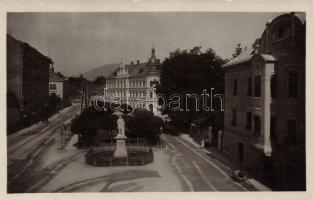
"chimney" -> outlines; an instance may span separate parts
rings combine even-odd
[[[137,59],[137,65],[141,64],[140,63],[139,59],[138,61]]]
[[[52,62],[50,66],[52,67],[50,67],[50,71],[54,73],[54,67]]]

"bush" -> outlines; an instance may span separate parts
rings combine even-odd
[[[112,114],[112,110],[102,111],[97,110],[93,107],[89,107],[80,115],[73,120],[71,127],[71,131],[75,134],[79,134],[78,148],[82,148],[89,147],[99,143],[97,135],[98,130],[101,129],[111,133],[117,129],[117,116]],[[144,138],[148,144],[156,145],[159,140],[160,127],[165,125],[162,119],[153,115],[153,113],[149,111],[140,111],[136,110],[138,111],[134,111],[132,116],[128,115],[123,115],[123,119],[125,120],[126,128],[125,133],[129,140],[131,141]],[[104,141],[108,140],[108,138],[105,138]],[[113,137],[113,135],[110,136]]]
[[[128,149],[127,151],[128,157],[126,158],[115,158],[114,155],[114,151],[109,149],[106,149],[95,151],[91,148],[85,155],[85,162],[90,165],[95,166],[122,166],[127,165],[131,166],[140,165],[144,165],[153,162],[153,157],[154,159],[153,152],[151,148],[152,147],[144,147],[144,149],[143,149],[139,146],[134,149]],[[109,148],[114,149],[114,145]]]

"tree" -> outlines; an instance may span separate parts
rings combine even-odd
[[[190,50],[190,54],[194,54],[197,55],[201,54],[201,46],[198,46],[194,47],[194,48]]]
[[[95,77],[94,83],[97,84],[105,84],[106,82],[106,78],[104,76],[100,75],[99,77],[98,75],[96,79]]]
[[[56,74],[61,77],[64,78],[66,77],[64,76],[59,70]]]
[[[95,140],[98,128],[99,129],[103,129],[112,132],[116,127],[117,116],[111,114],[113,113],[109,111],[101,111],[97,110],[93,107],[89,107],[85,110],[77,117],[72,121],[71,130],[74,134],[78,134],[79,136],[78,147],[88,147],[95,144],[96,142]]]
[[[200,97],[198,105],[192,101],[186,102],[186,94],[197,94],[199,97],[206,89],[209,93],[211,88],[214,88],[214,94],[224,94],[224,73],[221,66],[226,62],[218,56],[212,48],[203,53],[200,51],[200,47],[196,47],[189,51],[189,52],[177,50],[174,52],[170,53],[170,57],[165,59],[166,60],[162,63],[161,70],[162,68],[160,79],[161,84],[157,88],[157,93],[164,95],[167,100],[169,100],[172,94],[179,94],[182,98],[180,102],[183,109],[182,111],[172,111],[167,105],[163,111],[163,114],[168,114],[176,127],[185,128],[189,127],[190,123],[201,115],[207,115],[212,114],[212,112],[208,112],[202,108],[203,102]],[[220,102],[214,101],[212,107],[216,108],[220,106]],[[158,102],[161,104],[164,102]],[[188,110],[184,109],[188,107]]]
[[[242,48],[240,43],[238,43],[234,53],[232,54],[232,58],[234,58],[238,56],[242,53]]]
[[[162,126],[164,127],[164,123],[162,119],[153,115],[153,113],[149,111],[144,111],[136,110],[133,112],[133,116],[124,116],[124,117],[126,124],[126,128],[128,129],[126,133],[127,137],[132,138],[143,138],[150,144],[155,145],[159,139],[160,129],[161,125]]]
[[[83,82],[88,80],[81,77],[68,77],[67,84],[68,97],[69,96],[76,96],[80,95],[80,90],[81,92]]]

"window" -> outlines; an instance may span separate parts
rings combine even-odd
[[[274,140],[272,141],[276,140],[276,118],[275,116],[271,116],[270,121],[270,136],[271,140]]]
[[[298,77],[296,72],[295,72],[289,72],[288,77],[288,97],[291,98],[295,98],[297,97]]]
[[[232,110],[232,117],[231,126],[236,127],[237,123],[236,125],[237,111],[236,110]]]
[[[270,82],[271,86],[270,84],[271,88],[271,97],[276,97],[276,83],[277,85],[276,81],[277,83],[276,79],[276,75],[272,75],[271,78],[271,84]]]
[[[50,84],[50,89],[52,90],[56,90],[56,84]]]
[[[153,96],[153,92],[150,92],[150,97],[152,100]]]
[[[233,96],[237,96],[237,79],[234,79],[233,82]]]
[[[247,86],[248,84],[247,91],[247,96],[252,96],[252,78],[248,78],[248,82]]]
[[[251,112],[247,112],[246,115],[246,130],[251,130],[251,129],[252,125],[251,127],[252,121],[252,113]]]
[[[155,78],[153,81],[150,81],[150,87],[154,87],[153,86],[158,84],[158,82]]]
[[[290,144],[296,144],[296,120],[292,119],[288,119],[287,122],[287,128],[288,136],[288,140]]]
[[[283,39],[287,38],[291,36],[291,29],[290,25],[286,24],[286,25],[281,26],[276,29],[277,30],[272,31],[271,37],[272,41],[279,40],[279,39]]]
[[[256,75],[254,78],[254,96],[256,97],[260,97],[261,95],[261,77],[260,75]]]
[[[256,135],[259,136],[260,136],[261,125],[261,121],[260,116],[256,115],[254,115],[254,130]]]

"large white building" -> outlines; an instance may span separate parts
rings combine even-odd
[[[107,79],[106,83],[106,87],[105,98],[107,102],[119,101],[125,103],[129,105],[133,108],[143,108],[156,112],[157,101],[156,94],[156,86],[160,81],[160,60],[156,58],[155,54],[155,50],[153,47],[149,60],[145,63],[140,63],[138,59],[136,64],[132,61],[130,65],[124,65],[122,62],[119,67],[111,73]]]

